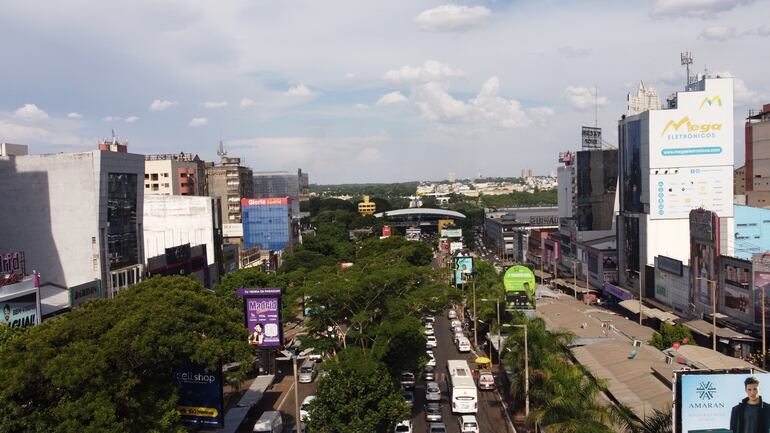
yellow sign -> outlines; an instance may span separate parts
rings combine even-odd
[[[703,108],[704,105],[708,104],[708,106],[712,106],[712,105],[716,104],[721,107],[723,105],[720,96],[717,95],[712,98],[706,97],[704,99],[701,104],[699,108]]]
[[[181,415],[190,416],[206,417],[210,417],[214,418],[218,416],[218,410],[215,408],[199,407],[181,406],[177,407],[177,408]]]
[[[702,124],[695,124],[690,121],[689,117],[685,116],[677,122],[670,120],[665,126],[661,134],[662,137],[671,127],[674,131],[678,131],[682,126],[686,126],[686,132],[697,133],[705,133],[710,131],[721,130],[722,128],[722,123]]]
[[[438,228],[438,233],[441,234],[444,228],[454,225],[454,221],[450,219],[440,219],[437,224]]]

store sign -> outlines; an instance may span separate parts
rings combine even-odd
[[[13,328],[22,327],[26,327],[36,325],[40,323],[38,304],[38,296],[36,292],[33,292],[13,298],[3,300],[0,304],[0,323],[4,323]]]
[[[657,265],[660,270],[668,273],[676,275],[681,277],[683,274],[683,263],[678,260],[664,256],[657,256]]]
[[[602,144],[602,133],[601,128],[595,127],[590,127],[582,126],[582,149],[600,149]]]
[[[283,333],[281,319],[281,289],[277,288],[267,288],[263,289],[239,289],[238,294],[244,298],[246,323],[248,331],[248,343],[259,348],[278,348],[282,347],[283,341],[282,337]]]
[[[284,205],[288,204],[289,198],[287,197],[283,197],[279,198],[260,198],[242,199],[242,206],[263,206],[280,205]]]
[[[177,408],[184,423],[188,424],[206,426],[224,426],[223,385],[221,363],[212,370],[207,370],[204,366],[193,364],[187,364],[173,372],[174,380],[177,385],[179,396]]]

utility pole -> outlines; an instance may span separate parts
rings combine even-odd
[[[576,293],[577,295],[576,275],[576,261],[573,260],[572,264],[573,278],[573,291],[574,299],[576,299],[577,298]]]
[[[478,322],[476,314],[477,314],[476,307],[476,295],[475,282],[475,278],[472,277],[473,304],[473,314],[474,346],[478,348],[478,333],[477,328]]]

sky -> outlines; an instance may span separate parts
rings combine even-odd
[[[311,184],[445,180],[451,170],[459,177],[517,176],[528,167],[541,176],[557,169],[559,152],[580,148],[581,125],[602,126],[605,141],[617,146],[617,121],[627,110],[626,96],[642,81],[664,97],[683,88],[686,72],[680,64],[680,51],[692,51],[695,72],[734,76],[736,167],[744,160],[743,122],[749,111],[770,102],[770,55],[770,2],[746,0],[530,1],[487,0],[446,2],[415,0],[283,0],[205,1],[201,0],[61,1],[24,0],[0,2],[0,83],[0,142],[29,144],[31,154],[95,149],[99,139],[111,137],[113,128],[134,154],[193,152],[213,161],[221,137],[230,156],[241,157],[254,171],[297,170],[309,171]]]

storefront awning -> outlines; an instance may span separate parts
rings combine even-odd
[[[752,342],[758,341],[757,339],[751,336],[740,333],[728,328],[717,327],[717,337],[730,340]],[[687,322],[683,324],[692,331],[707,337],[711,337],[712,334],[713,324],[703,320],[698,319]]]
[[[597,293],[596,290],[579,286],[575,286],[572,282],[567,281],[563,279],[555,279],[554,282],[555,284],[563,286],[577,293]]]
[[[664,322],[674,322],[679,317],[671,313],[654,308],[643,306],[642,308],[642,312],[645,316],[655,318]],[[619,305],[631,313],[638,314],[640,310],[640,304],[638,300],[633,299],[622,301],[617,305]]]

